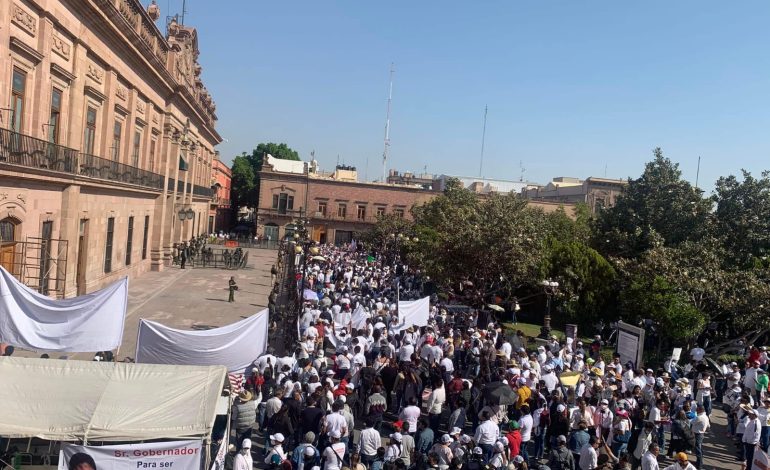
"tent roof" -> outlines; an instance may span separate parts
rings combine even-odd
[[[128,441],[134,440],[200,438],[208,436],[214,423],[217,400],[221,392],[227,372],[225,366],[190,366],[91,362],[85,361],[0,357],[0,404],[0,435],[10,437],[36,437],[51,440]]]

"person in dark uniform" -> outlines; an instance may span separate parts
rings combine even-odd
[[[239,289],[238,288],[238,287],[235,280],[234,281],[234,277],[231,276],[231,277],[228,284],[229,284],[229,297],[228,302],[234,302],[234,292]]]
[[[188,254],[186,245],[184,243],[180,248],[180,265],[181,269],[185,269],[185,267],[187,259]]]

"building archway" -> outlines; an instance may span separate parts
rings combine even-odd
[[[17,274],[18,270],[16,264],[17,262],[19,238],[21,233],[21,221],[13,217],[9,216],[0,220],[0,265],[12,274]]]

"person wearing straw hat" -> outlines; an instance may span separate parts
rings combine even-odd
[[[761,424],[758,420],[756,411],[748,405],[741,405],[748,417],[748,421],[745,426],[744,432],[742,437],[743,455],[743,463],[742,468],[746,468],[751,469],[753,465],[754,452],[760,441],[761,431]]]
[[[236,442],[241,442],[245,439],[251,437],[252,427],[257,418],[255,405],[252,401],[253,395],[249,390],[242,390],[238,395],[235,402],[232,407],[231,414],[231,422],[234,423],[234,427],[236,434]]]

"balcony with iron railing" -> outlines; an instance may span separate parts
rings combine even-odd
[[[158,174],[135,167],[85,153],[80,153],[76,150],[63,146],[5,129],[0,129],[0,164],[9,164],[29,168],[46,170],[74,176],[82,176],[92,178],[136,185],[155,190],[163,190],[163,176]]]

